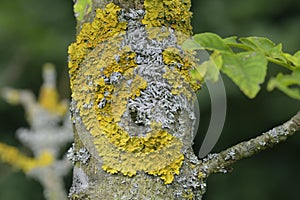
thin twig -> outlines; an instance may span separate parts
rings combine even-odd
[[[212,154],[207,157],[203,162],[201,166],[202,172],[205,172],[206,176],[214,173],[223,172],[229,167],[236,162],[244,158],[250,157],[264,150],[272,147],[275,145],[284,141],[291,136],[296,132],[300,130],[300,110],[297,114],[288,121],[283,124],[268,131],[259,136],[248,141],[242,142],[227,149],[217,154]]]

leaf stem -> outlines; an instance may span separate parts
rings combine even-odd
[[[281,66],[287,68],[285,69],[290,69],[288,70],[294,71],[294,68],[287,64],[281,61],[268,56],[267,57],[268,61]]]
[[[265,54],[266,57],[268,61],[283,67],[292,71],[294,71],[294,68],[287,64],[281,61],[271,57],[270,56]],[[226,43],[231,47],[233,47],[248,51],[255,51],[254,49],[249,47],[242,44],[236,43]]]

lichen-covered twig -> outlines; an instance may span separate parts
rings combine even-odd
[[[272,147],[275,145],[284,141],[291,136],[296,132],[300,130],[300,110],[297,114],[288,121],[283,124],[268,131],[259,136],[248,141],[242,142],[227,149],[217,154],[212,154],[207,157],[204,161],[201,166],[201,171],[205,172],[207,176],[214,173],[224,172],[228,171],[226,169],[236,162],[244,158],[250,157],[264,150]]]
[[[45,198],[49,200],[65,200],[67,197],[63,181],[63,176],[67,174],[71,166],[70,162],[65,158],[61,160],[59,158],[61,148],[73,140],[72,128],[68,111],[68,105],[67,101],[60,101],[56,86],[56,73],[53,65],[49,63],[44,65],[43,72],[44,83],[43,84],[40,91],[39,99],[37,100],[32,92],[27,90],[19,90],[8,88],[1,89],[1,95],[8,103],[15,104],[20,104],[24,107],[30,128],[21,128],[17,130],[17,137],[22,143],[32,150],[33,156],[32,158],[22,154],[17,148],[0,143],[0,161],[9,164],[14,167],[22,170],[30,177],[34,178],[41,183],[44,189]]]

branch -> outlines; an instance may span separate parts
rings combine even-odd
[[[207,176],[214,173],[224,172],[229,167],[236,162],[244,158],[250,157],[264,150],[272,147],[275,145],[285,141],[288,137],[292,136],[296,132],[300,130],[300,110],[297,114],[288,121],[281,125],[270,130],[255,138],[248,141],[242,142],[223,151],[217,154],[213,154],[208,156],[208,158],[204,159],[204,162],[201,167],[201,171],[205,172]]]

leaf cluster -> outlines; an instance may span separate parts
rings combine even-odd
[[[276,88],[280,90],[290,97],[300,100],[300,50],[293,55],[283,52],[282,48],[282,44],[276,44],[267,38],[261,37],[248,37],[238,38],[234,36],[226,38],[222,38],[216,34],[212,33],[201,33],[193,36],[193,38],[189,39],[183,44],[183,48],[187,50],[192,50],[199,51],[203,50],[209,52],[209,59],[198,64],[194,70],[191,73],[194,79],[199,80],[206,80],[217,81],[219,76],[219,71],[227,75],[241,90],[244,94],[250,98],[255,98],[261,88],[261,85],[266,79],[268,63],[273,63],[289,70],[290,74],[284,74],[280,72],[276,77],[272,77],[268,82],[267,89],[270,91]]]

